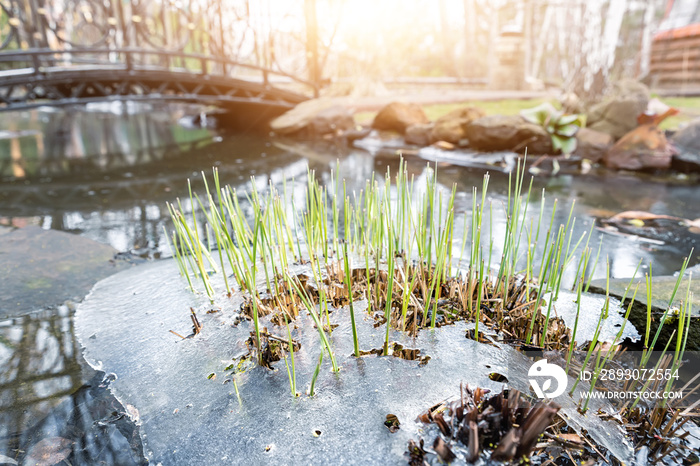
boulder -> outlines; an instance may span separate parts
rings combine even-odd
[[[477,150],[488,151],[511,150],[522,152],[527,148],[528,154],[553,154],[553,149],[550,135],[540,126],[529,122],[519,116],[507,116],[498,115],[479,118],[465,127],[465,135],[469,142],[471,147]]]
[[[441,150],[448,151],[454,150],[456,147],[455,145],[449,142],[445,141],[437,141],[431,145],[434,147]]]
[[[675,133],[672,137],[672,141],[676,146],[679,152],[673,157],[672,164],[672,168],[684,172],[700,172],[700,118],[692,121],[689,125]]]
[[[613,139],[611,135],[603,132],[592,130],[588,128],[582,128],[576,133],[577,145],[574,155],[592,162],[599,162],[613,145]]]
[[[578,95],[572,92],[562,94],[559,98],[559,103],[560,101],[562,111],[567,114],[578,114],[585,113],[584,104]]]
[[[473,107],[464,107],[450,112],[436,120],[431,135],[431,142],[444,141],[454,144],[459,144],[460,140],[465,139],[465,128],[473,121],[486,116],[485,112],[481,109]]]
[[[673,145],[668,142],[663,132],[653,125],[647,124],[638,127],[623,136],[603,157],[603,161],[606,167],[614,169],[632,170],[655,169],[665,169],[670,167],[672,158],[675,151]]]
[[[290,134],[299,131],[308,126],[317,114],[335,105],[332,99],[326,98],[318,98],[309,100],[301,103],[270,122],[270,126],[271,130],[278,134]]]
[[[399,133],[404,134],[407,128],[412,125],[429,123],[429,120],[420,106],[412,103],[392,102],[381,109],[376,116],[372,124],[372,127],[379,130],[384,130],[395,131]]]
[[[412,125],[407,128],[405,134],[404,139],[407,144],[411,144],[421,146],[428,146],[431,142],[431,133],[433,129],[433,123],[428,123],[426,124],[416,124]]]
[[[592,107],[587,118],[587,128],[610,134],[616,141],[638,126],[637,117],[646,111],[650,97],[648,88],[644,85],[633,80],[622,80],[615,84],[612,91],[604,101]]]
[[[271,130],[280,135],[290,135],[306,129],[313,135],[321,135],[355,128],[354,118],[348,109],[338,104],[331,98],[320,98],[306,101],[271,121],[270,126]]]
[[[339,132],[346,132],[355,128],[355,123],[353,115],[348,108],[341,105],[333,105],[317,113],[312,120],[309,127],[314,135],[335,134]]]
[[[353,141],[360,140],[367,137],[371,133],[371,129],[366,127],[358,126],[343,132],[342,137],[348,142],[352,143]]]

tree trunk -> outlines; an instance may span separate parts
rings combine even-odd
[[[457,68],[455,64],[453,49],[451,43],[447,10],[445,0],[439,0],[439,7],[441,31],[441,39],[445,64],[445,71],[446,71],[454,76],[458,76]]]
[[[638,73],[638,77],[644,77],[650,72],[650,61],[652,37],[652,24],[656,7],[656,1],[648,1],[644,15],[643,28],[640,51]]]
[[[304,0],[306,27],[306,37],[307,63],[309,74],[309,80],[316,85],[320,84],[321,79],[321,75],[319,67],[318,54],[318,27],[316,9],[316,0]]]

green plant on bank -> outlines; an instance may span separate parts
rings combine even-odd
[[[505,219],[499,265],[493,270],[490,263],[495,252],[493,218],[485,229],[489,176],[485,175],[480,193],[474,188],[470,215],[465,213],[463,237],[455,237],[455,189],[440,188],[435,171],[428,169],[423,183],[415,181],[402,161],[396,174],[379,180],[372,176],[361,191],[347,194],[339,173],[333,173],[334,189],[320,186],[313,172],[308,172],[302,211],[287,209],[296,203],[295,195],[288,196],[286,182],[281,194],[271,183],[265,191],[259,191],[253,178],[250,191],[243,197],[230,187],[222,186],[214,169],[215,193],[208,190],[203,200],[190,193],[188,206],[194,215],[198,206],[206,220],[205,225],[186,214],[181,203],[169,206],[174,225],[171,246],[181,274],[187,278],[188,287],[196,291],[197,280],[211,301],[238,293],[244,294],[243,314],[251,320],[254,332],[251,345],[259,364],[266,366],[284,357],[292,397],[297,397],[296,349],[292,325],[303,310],[310,316],[317,330],[321,353],[310,382],[309,396],[313,395],[326,352],[333,373],[339,370],[330,336],[333,328],[330,315],[347,305],[351,321],[354,357],[361,357],[354,295],[363,294],[368,314],[385,326],[382,355],[390,355],[390,329],[414,334],[462,319],[474,322],[473,339],[490,341],[484,327],[499,331],[508,341],[565,353],[567,372],[578,378],[573,393],[582,373],[594,359],[594,375],[590,390],[594,390],[600,374],[614,356],[624,329],[624,324],[610,346],[604,346],[598,337],[612,307],[608,291],[582,366],[574,364],[572,356],[578,349],[576,338],[583,296],[597,267],[601,245],[594,259],[590,245],[592,229],[575,238],[572,204],[565,223],[556,225],[557,200],[548,219],[544,219],[545,193],[541,196],[538,215],[531,215],[532,179],[526,184],[524,163],[509,175],[508,193],[502,207]],[[576,267],[573,281],[577,308],[573,330],[568,330],[553,309],[565,274],[574,263]],[[657,362],[675,369],[681,364],[689,327],[692,295],[688,292],[679,312],[674,358]],[[681,277],[650,345],[651,308],[644,338],[646,349],[639,367],[645,367],[671,309]],[[286,338],[272,335],[261,323],[267,320],[286,330]],[[209,277],[216,272],[224,274],[224,291],[216,291]],[[211,237],[207,244],[215,244],[216,261],[200,237]],[[291,265],[304,266],[306,273],[292,274]],[[279,359],[264,360],[264,355],[279,350]],[[651,292],[651,266],[646,280],[648,297]],[[607,260],[606,275],[609,284],[610,264]],[[455,244],[460,247],[459,256],[452,250]],[[689,263],[685,259],[680,277]],[[634,276],[627,287],[634,288]],[[583,250],[574,261],[582,243]]]
[[[555,108],[550,103],[546,102],[529,109],[521,110],[520,115],[528,121],[542,126],[549,134],[551,138],[553,147],[555,151],[560,151],[566,155],[573,153],[576,148],[577,142],[575,135],[583,124],[582,116],[567,114]]]

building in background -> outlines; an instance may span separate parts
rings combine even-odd
[[[665,17],[653,39],[651,54],[650,75],[650,84],[660,92],[691,95],[700,95],[700,0],[669,0]]]

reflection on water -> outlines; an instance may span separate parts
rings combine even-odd
[[[140,464],[141,444],[137,429],[126,420],[121,407],[101,383],[104,374],[95,372],[83,363],[80,348],[75,338],[72,314],[73,310],[64,305],[54,310],[0,321],[0,453],[20,461],[26,457],[37,458],[41,451],[58,450],[66,453],[69,464]]]
[[[0,114],[0,173],[0,179],[8,180],[89,175],[160,161],[177,153],[190,151],[193,145],[209,142],[212,136],[208,130],[199,128],[184,128],[178,121],[198,112],[199,108],[184,105],[146,104],[137,104],[130,102],[93,103],[81,108],[68,107],[59,109],[47,107],[28,112]]]
[[[191,178],[194,191],[202,194],[201,171],[211,173],[212,166],[218,168],[222,182],[237,188],[243,203],[252,175],[260,188],[271,181],[282,191],[282,184],[303,183],[308,168],[314,170],[322,183],[329,184],[337,163],[350,191],[359,192],[374,171],[383,176],[388,166],[394,173],[398,167],[398,156],[374,156],[364,151],[328,143],[315,144],[273,141],[258,135],[227,134],[220,141],[182,153],[167,154],[165,158],[137,163],[116,171],[93,170],[78,179],[37,179],[0,183],[0,224],[32,223],[47,228],[72,232],[111,245],[120,251],[150,258],[170,255],[162,228],[171,229],[166,203],[181,199],[188,206],[187,180]],[[558,206],[554,222],[566,223],[570,205],[575,202],[576,234],[587,232],[596,217],[608,217],[624,210],[640,210],[686,218],[697,218],[695,207],[700,199],[700,190],[693,186],[640,178],[636,176],[603,173],[598,175],[543,177],[534,179],[530,211],[536,219],[543,187],[547,189],[544,218],[548,219],[555,199]],[[591,245],[603,239],[602,258],[609,254],[614,277],[625,277],[633,272],[640,258],[645,265],[653,258],[655,262],[654,274],[673,273],[699,237],[680,229],[666,238],[666,244],[662,245],[595,232]],[[457,184],[457,210],[470,213],[472,187],[481,185],[485,169],[438,162],[438,181],[445,187]],[[507,195],[508,175],[493,166],[489,188],[496,224],[494,232],[502,221],[503,201]],[[416,179],[425,178],[427,161],[414,156],[408,159],[408,169]]]
[[[301,198],[308,167],[314,171],[324,185],[331,185],[331,171],[339,167],[349,192],[359,192],[374,172],[381,181],[388,166],[394,174],[400,165],[396,155],[373,155],[365,151],[328,142],[313,144],[275,141],[260,135],[222,134],[217,139],[207,130],[183,129],[177,122],[190,110],[179,107],[160,109],[149,107],[111,104],[93,107],[90,112],[64,111],[37,111],[12,119],[0,114],[4,131],[0,132],[0,224],[35,224],[45,228],[72,232],[113,246],[119,251],[153,259],[170,253],[163,231],[171,229],[166,203],[181,198],[185,209],[189,209],[187,179],[192,179],[194,192],[203,193],[199,172],[218,168],[222,183],[235,187],[244,206],[251,175],[256,177],[258,188],[272,182],[281,193],[285,187],[297,197],[289,209],[300,209],[306,199]],[[53,310],[0,322],[0,453],[13,457],[48,437],[70,439],[70,464],[91,464],[100,460],[114,465],[139,462],[140,445],[136,428],[121,414],[126,410],[107,394],[100,377],[82,367],[73,332],[71,311],[63,306]],[[548,220],[556,197],[555,225],[566,223],[570,205],[575,201],[575,238],[590,230],[596,216],[609,216],[624,210],[638,210],[696,219],[700,188],[629,176],[602,173],[597,175],[535,178],[529,212],[536,220],[543,187],[547,189],[544,217]],[[640,259],[646,264],[653,259],[655,275],[674,273],[698,237],[680,228],[659,244],[594,231],[591,243],[595,249],[602,240],[601,258],[609,257],[613,276],[630,277]],[[465,166],[438,161],[438,181],[445,189],[457,184],[457,238],[462,234],[461,214],[471,215],[473,186],[480,187],[485,168]],[[500,257],[499,242],[504,226],[503,205],[507,195],[508,176],[496,166],[492,168],[488,199],[494,214],[493,224],[484,223],[484,236],[494,232],[494,262]],[[429,176],[426,160],[414,156],[407,158],[407,169],[417,182]],[[604,266],[597,267],[596,277],[604,275]],[[690,264],[698,263],[697,253]]]
[[[362,152],[349,153],[341,148],[331,147],[323,155],[313,159],[277,147],[267,140],[255,135],[235,134],[226,136],[219,142],[194,149],[185,153],[169,154],[161,161],[133,165],[124,170],[92,173],[79,179],[35,179],[0,183],[0,224],[20,225],[27,222],[48,228],[81,234],[94,240],[114,246],[117,250],[152,257],[170,253],[163,239],[163,226],[170,227],[166,203],[189,197],[187,179],[192,179],[193,188],[201,193],[203,189],[200,172],[204,169],[209,175],[213,166],[218,168],[222,182],[238,188],[241,193],[250,185],[250,177],[255,176],[260,187],[271,181],[280,186],[284,180],[305,180],[308,166],[327,178],[338,157],[343,159],[344,172],[364,178],[372,174],[373,158]]]

